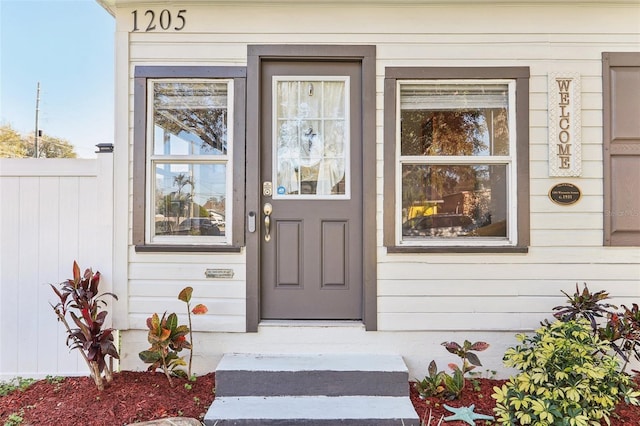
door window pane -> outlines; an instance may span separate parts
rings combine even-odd
[[[349,142],[347,105],[348,79],[284,79],[276,77],[274,81],[274,144],[273,178],[276,188],[274,197],[281,198],[304,196],[315,198],[323,198],[337,196],[348,196],[348,146]]]

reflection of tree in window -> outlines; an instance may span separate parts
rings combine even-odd
[[[420,110],[402,110],[402,144],[402,155],[468,155],[479,154],[488,150],[487,129],[487,123],[483,112],[479,110],[462,110],[442,111]]]
[[[506,188],[504,180],[505,166],[473,165],[443,165],[409,164],[403,166],[403,196],[402,205],[404,213],[403,221],[422,215],[441,214],[448,214],[463,215],[473,222],[475,228],[486,226],[497,220],[504,220],[506,212],[500,201],[504,200]]]
[[[483,176],[479,175],[478,171],[475,167],[465,166],[447,165],[443,166],[423,165],[405,165],[403,168],[403,205],[406,207],[419,203],[424,203],[430,201],[440,201],[446,196],[453,193],[463,191],[473,191],[479,189],[479,182],[483,181]]]
[[[154,89],[155,102],[156,106],[154,117],[155,125],[161,127],[164,131],[191,141],[190,134],[196,136],[199,140],[201,153],[219,152],[225,154],[227,150],[227,109],[214,102],[214,97],[224,95],[216,92],[215,88],[211,85],[199,84],[167,83],[165,84],[155,84]]]
[[[226,201],[226,197],[223,195],[218,197],[214,196],[208,198],[204,205],[207,210],[212,210],[219,214],[223,215],[226,210],[225,205]]]
[[[192,178],[187,177],[185,174],[179,174],[174,177],[173,182],[176,190],[166,194],[160,191],[156,196],[157,203],[156,208],[156,213],[164,215],[166,217],[175,217],[176,224],[180,222],[181,218],[188,216],[188,209],[192,201],[192,194],[195,183]],[[187,185],[191,186],[191,190],[184,190]]]
[[[508,132],[506,107],[496,109],[452,110],[403,110],[401,120],[401,156],[436,156],[503,155],[508,153]],[[487,179],[476,175],[477,170],[471,167],[451,166],[442,167],[423,167],[419,166],[403,168],[403,204],[409,205],[439,199],[453,191],[473,191],[479,181]]]

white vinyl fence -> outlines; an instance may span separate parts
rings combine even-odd
[[[49,304],[58,302],[48,283],[56,284],[72,276],[72,263],[76,259],[82,271],[89,267],[102,273],[101,291],[109,291],[111,287],[112,266],[113,180],[112,153],[102,153],[95,159],[0,159],[0,382],[17,376],[39,378],[49,375],[88,375],[88,369],[76,351],[70,351],[66,344],[66,333]]]

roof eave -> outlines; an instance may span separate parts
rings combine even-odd
[[[115,14],[116,7],[115,0],[96,0],[99,5],[105,9],[108,13],[114,17],[115,17],[116,13]]]

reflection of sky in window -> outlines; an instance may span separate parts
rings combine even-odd
[[[187,178],[191,178],[195,184],[193,189],[190,185],[185,185],[180,192],[185,193],[192,193],[194,198],[193,201],[198,204],[203,205],[208,200],[213,197],[217,199],[226,198],[226,165],[222,164],[200,164],[156,163],[156,189],[162,192],[163,195],[167,195],[178,190],[175,178],[182,174]]]
[[[478,117],[477,122],[481,127],[484,131],[480,135],[479,139],[481,142],[481,149],[476,150],[475,154],[479,156],[488,156],[491,154],[490,149],[491,143],[488,130],[485,114],[480,114]]]

